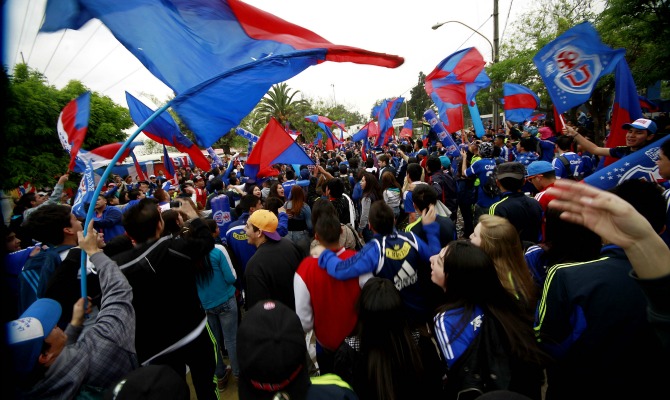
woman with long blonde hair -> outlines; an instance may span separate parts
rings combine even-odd
[[[506,219],[498,216],[490,215],[482,215],[470,238],[471,242],[482,249],[493,259],[498,275],[503,287],[525,304],[526,308],[534,312],[538,298],[538,289],[534,283],[532,275],[525,261],[523,248],[516,228]]]

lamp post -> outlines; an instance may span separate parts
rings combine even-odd
[[[494,0],[494,11],[493,15],[494,19],[494,38],[493,42],[477,30],[462,22],[453,20],[437,23],[431,27],[434,31],[435,30],[448,23],[457,23],[466,27],[486,40],[491,47],[492,55],[492,63],[494,64],[498,62],[499,49],[498,26],[498,0]],[[494,129],[497,131],[499,124],[499,117],[498,104],[493,97],[492,99],[493,107],[492,106],[493,122]],[[495,87],[494,83],[491,85]]]

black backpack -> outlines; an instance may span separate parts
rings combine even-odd
[[[481,187],[485,195],[489,197],[494,198],[499,197],[501,194],[500,190],[496,182],[496,175],[495,171],[490,174],[486,178],[485,182],[480,182]],[[502,162],[498,159],[496,159],[496,166]]]
[[[556,157],[560,160],[564,167],[567,172],[567,174],[566,178],[572,180],[580,181],[584,178],[584,174],[578,174],[578,176],[574,176],[576,175],[571,171],[571,166],[569,162],[565,156],[561,155],[560,155]]]

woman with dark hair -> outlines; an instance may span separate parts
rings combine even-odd
[[[286,237],[292,241],[302,249],[304,254],[308,254],[310,239],[313,229],[311,217],[311,210],[309,206],[305,201],[305,194],[303,188],[298,185],[293,185],[290,194],[291,200],[288,201],[285,206],[288,217],[288,233]]]
[[[473,393],[499,389],[515,391],[534,399],[541,399],[541,389],[543,378],[543,366],[548,361],[546,355],[538,347],[533,330],[533,318],[524,309],[524,305],[502,285],[493,261],[485,251],[473,244],[464,240],[458,240],[450,243],[437,254],[431,257],[431,280],[445,292],[443,305],[438,308],[434,321],[434,332],[447,365],[447,398],[455,398],[469,391]]]
[[[361,400],[392,400],[440,398],[435,391],[441,382],[437,379],[431,382],[432,374],[425,369],[418,345],[419,334],[410,330],[405,313],[405,307],[399,292],[391,280],[375,277],[368,280],[362,288],[357,304],[358,319],[354,336],[347,337],[335,354],[334,372],[353,387]]]
[[[207,323],[216,341],[216,367],[217,387],[219,391],[225,390],[231,375],[239,377],[239,367],[237,357],[237,344],[238,310],[235,285],[237,278],[227,251],[222,245],[215,245],[208,256],[204,258],[197,269],[196,282],[199,297],[207,316]],[[218,225],[212,220],[203,219],[213,236],[218,236]],[[226,366],[223,360],[222,345],[225,345],[230,362],[230,366]],[[191,233],[189,223],[185,223],[184,236],[189,237]]]
[[[188,219],[188,217],[184,218],[183,214],[177,209],[168,209],[161,213],[164,225],[163,231],[160,236],[166,236],[171,235],[176,236],[180,235],[182,229],[184,225],[184,221]]]
[[[282,204],[286,202],[285,194],[284,189],[281,183],[279,182],[274,182],[270,188],[270,192],[269,193],[268,198],[274,197],[279,198],[282,202]]]
[[[383,198],[386,203],[393,211],[396,222],[400,213],[400,206],[402,199],[402,193],[400,184],[397,181],[394,174],[389,171],[385,171],[382,175],[381,189],[383,194]]]
[[[368,227],[369,217],[369,211],[372,203],[378,200],[383,200],[381,188],[377,179],[371,172],[365,172],[360,182],[362,190],[363,190],[361,202],[361,212],[358,227],[359,235],[366,243],[373,239],[373,231]]]

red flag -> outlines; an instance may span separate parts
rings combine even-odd
[[[90,113],[90,102],[91,92],[86,92],[77,98],[69,102],[63,109],[59,116],[57,124],[57,130],[62,146],[70,154],[71,158],[69,166],[69,171],[73,171],[75,167],[77,154],[84,141],[87,132]]]

